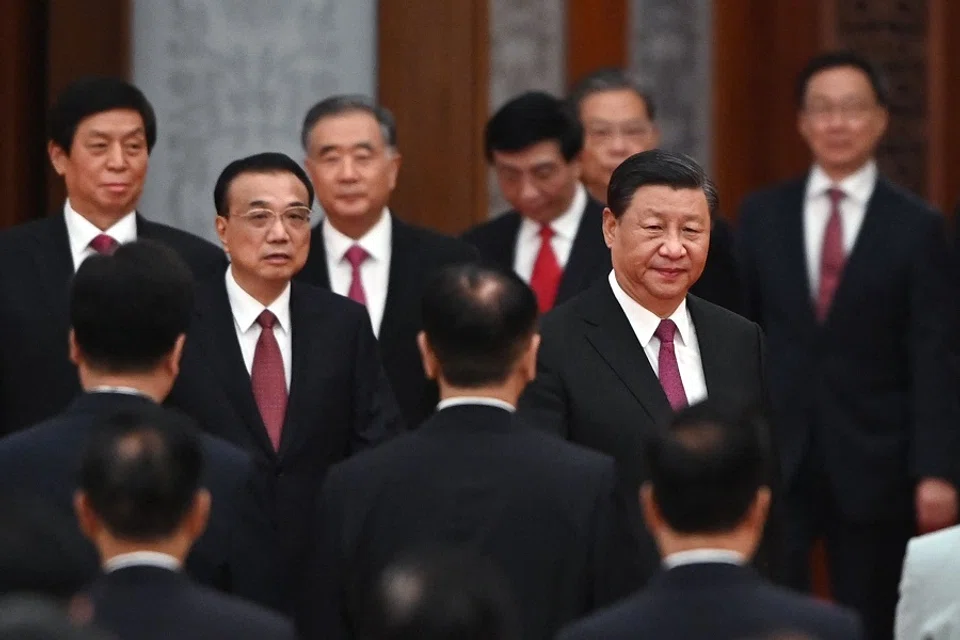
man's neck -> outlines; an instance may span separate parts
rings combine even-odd
[[[663,533],[658,536],[658,544],[663,557],[682,552],[707,549],[728,551],[737,553],[746,558],[751,557],[756,547],[756,536],[747,531],[738,530],[727,533],[713,534],[689,534]]]
[[[265,307],[268,307],[276,301],[290,283],[289,281],[275,280],[266,280],[255,278],[246,279],[243,275],[238,273],[231,264],[231,272],[238,286]]]
[[[149,542],[129,542],[113,538],[100,540],[98,544],[102,563],[106,564],[115,558],[132,553],[145,552],[164,554],[173,557],[182,565],[189,551],[190,543],[177,537],[174,538]]]
[[[131,211],[116,212],[118,211],[108,212],[99,210],[82,202],[77,202],[70,198],[70,204],[71,208],[101,231],[105,231],[115,225],[121,219]]]
[[[640,287],[634,287],[626,277],[622,278],[614,271],[614,276],[618,285],[628,297],[641,306],[662,319],[666,319],[673,315],[680,306],[685,298],[685,296],[677,300],[666,300],[653,297],[649,295]]]
[[[134,390],[157,403],[162,403],[169,392],[170,384],[167,380],[156,374],[144,374],[140,375],[130,374],[120,375],[94,372],[81,369],[79,373],[82,387],[85,392],[94,392],[98,389],[105,388],[121,388]]]
[[[818,166],[833,184],[837,184],[857,173],[869,164],[870,160],[854,165],[837,165],[829,166],[818,163]]]
[[[348,217],[332,215],[327,215],[325,222],[333,228],[345,236],[355,241],[364,237],[381,219],[385,212],[383,206],[379,209],[361,216],[353,217]]]
[[[607,185],[605,184],[594,182],[588,183],[584,181],[584,186],[591,197],[598,202],[605,205],[607,197]]]

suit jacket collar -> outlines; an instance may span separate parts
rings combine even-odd
[[[156,403],[146,396],[114,392],[84,392],[74,399],[65,410],[64,415],[69,416],[88,414],[97,414],[119,410],[132,409],[130,410],[146,407],[157,407]]]
[[[667,570],[663,570],[652,578],[649,589],[687,590],[692,589],[715,588],[728,588],[745,584],[759,583],[760,579],[755,570],[749,566],[720,562],[689,563]]]
[[[426,435],[454,433],[460,435],[467,433],[479,431],[492,431],[501,432],[517,428],[516,414],[495,406],[475,404],[469,405],[464,404],[450,407],[434,413],[417,431]]]

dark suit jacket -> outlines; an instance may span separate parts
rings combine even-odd
[[[549,429],[564,438],[613,456],[617,460],[633,529],[639,535],[644,554],[644,572],[648,577],[659,564],[658,554],[641,521],[636,490],[648,477],[645,455],[646,441],[670,418],[672,411],[659,381],[606,279],[545,316],[541,324],[541,344],[538,355],[536,379],[529,385],[520,402],[520,412],[533,424]],[[690,295],[686,302],[697,334],[708,395],[715,403],[732,408],[763,408],[765,400],[762,337],[758,326],[727,310]]]
[[[281,599],[288,608],[302,568],[311,511],[318,491],[329,466],[362,449],[374,446],[403,430],[402,420],[382,368],[366,309],[349,299],[300,282],[293,282],[290,301],[293,358],[289,400],[278,452],[271,444],[257,406],[237,337],[222,272],[198,286],[197,306],[182,359],[181,371],[168,402],[194,417],[204,430],[237,444],[255,457],[260,481],[270,499],[271,515],[278,529],[284,573]]]
[[[857,640],[862,637],[861,624],[854,613],[766,583],[750,569],[722,563],[700,563],[676,567],[659,574],[645,591],[569,627],[559,634],[558,640],[636,640],[649,638],[659,640],[737,640],[772,637],[776,634],[799,633],[821,640]]]
[[[477,251],[462,241],[405,223],[394,216],[392,220],[392,250],[386,302],[378,339],[384,368],[407,425],[413,429],[432,414],[439,399],[436,383],[426,379],[416,341],[416,335],[422,329],[421,300],[429,278],[435,271],[446,265],[470,261],[477,258]],[[312,233],[309,259],[297,279],[326,289],[330,288],[326,251],[320,225]]]
[[[709,250],[703,273],[696,283],[691,288],[689,293],[739,314],[744,313],[743,294],[735,248],[733,229],[725,219],[717,217],[713,221]]]
[[[226,442],[200,433],[205,461],[203,482],[212,495],[212,508],[206,533],[195,544],[186,566],[188,573],[203,584],[274,606],[278,578],[272,553],[276,545],[274,531],[267,516],[265,500],[256,490],[252,460],[244,453]],[[156,406],[146,397],[118,393],[91,393],[79,395],[64,413],[38,425],[0,439],[0,492],[30,495],[48,502],[73,522],[73,494],[76,489],[80,455],[97,420],[119,411]],[[92,545],[86,544],[88,551],[84,569],[91,579],[98,573],[99,561]],[[82,540],[80,530],[74,524],[73,535]]]
[[[783,471],[789,484],[813,438],[818,456],[831,480],[841,512],[851,520],[865,522],[912,517],[914,479],[933,475],[957,482],[960,457],[960,437],[956,375],[948,350],[952,343],[954,298],[942,217],[917,198],[880,177],[824,325],[816,321],[807,271],[803,224],[805,180],[797,180],[748,196],[740,216],[740,242],[749,316],[761,324],[767,338],[772,409],[779,436]]]
[[[81,391],[75,369],[68,359],[67,339],[69,327],[69,286],[74,270],[64,216],[59,214],[0,231],[0,374],[0,435],[11,433],[57,414]],[[207,273],[226,262],[223,251],[206,241],[174,228],[148,221],[137,215],[137,237],[161,241],[176,250],[188,263],[196,275]]]
[[[355,637],[360,614],[356,599],[391,561],[406,552],[448,546],[467,546],[494,560],[504,573],[517,600],[527,639],[549,638],[563,624],[623,594],[613,592],[611,561],[621,561],[626,532],[612,499],[615,484],[613,460],[532,429],[501,408],[467,404],[441,410],[415,432],[332,468],[323,490],[316,534],[317,559],[310,571],[313,583],[306,606],[308,639]]]
[[[589,197],[566,265],[559,286],[555,303],[559,305],[577,294],[608,274],[611,269],[610,255],[602,234],[602,214],[605,206]],[[522,221],[521,213],[511,210],[466,232],[462,238],[478,249],[482,258],[509,270],[513,270],[517,237]]]
[[[290,622],[273,612],[237,598],[233,598],[195,584],[182,574],[162,568],[150,566],[132,566],[101,575],[89,591],[94,611],[93,625],[126,640],[211,640],[215,639],[248,640],[292,640],[296,637]]]

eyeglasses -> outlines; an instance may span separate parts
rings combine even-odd
[[[252,228],[259,230],[265,230],[275,225],[275,221],[278,217],[287,230],[300,231],[306,230],[310,226],[311,210],[306,207],[291,207],[280,213],[267,209],[253,209],[245,213],[236,215],[236,217]]]
[[[839,115],[844,121],[858,120],[864,118],[877,105],[867,102],[858,101],[854,102],[837,103],[817,102],[806,105],[804,109],[807,115],[814,119],[821,120],[826,120],[835,114]]]
[[[629,141],[641,141],[647,137],[652,131],[652,127],[643,123],[633,122],[620,123],[604,122],[599,121],[594,123],[588,123],[585,128],[586,135],[601,143],[606,143],[612,140],[618,135]]]

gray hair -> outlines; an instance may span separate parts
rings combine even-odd
[[[395,119],[392,113],[384,107],[379,105],[370,97],[362,94],[344,94],[329,97],[317,103],[309,109],[304,119],[301,134],[301,141],[304,151],[308,149],[309,135],[315,125],[323,118],[354,112],[366,112],[373,116],[380,126],[383,137],[389,148],[396,149],[397,144]]]
[[[655,120],[656,108],[651,94],[643,88],[623,70],[618,68],[604,68],[593,72],[581,78],[572,88],[568,97],[569,104],[578,115],[582,103],[588,96],[598,93],[617,90],[627,89],[632,91],[643,100],[650,120]]]

